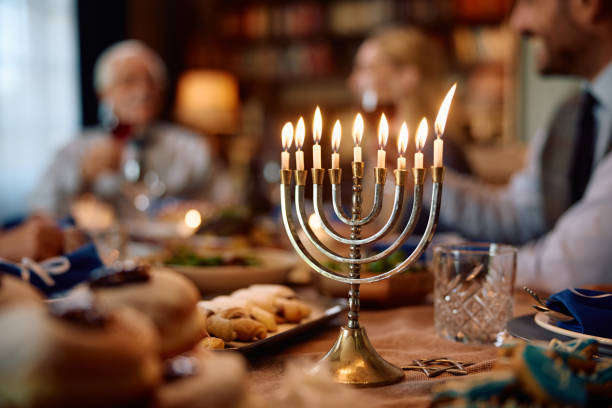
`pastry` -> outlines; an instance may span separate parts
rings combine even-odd
[[[208,328],[209,333],[226,341],[232,341],[229,329],[226,327],[231,324],[231,330],[235,333],[234,338],[243,341],[248,341],[265,338],[268,331],[276,331],[277,327],[272,314],[244,300],[241,300],[226,296],[221,296],[209,301],[201,302],[199,306],[209,311],[208,324],[213,325]],[[219,329],[224,329],[223,333]]]
[[[31,285],[13,276],[0,272],[0,309],[17,304],[29,303],[43,305],[43,296]]]
[[[199,344],[199,346],[212,350],[221,350],[225,348],[225,342],[221,339],[216,337],[212,337],[208,336],[210,337],[205,337]]]
[[[164,383],[157,390],[154,408],[223,408],[242,407],[246,396],[246,380],[247,375],[244,361],[239,355],[227,353],[222,354],[209,352],[205,350],[199,350],[195,352],[179,356],[165,362],[164,377]]]
[[[49,305],[50,310],[31,304],[18,305],[0,313],[0,406],[19,407],[90,407],[131,406],[150,402],[154,389],[161,381],[161,363],[158,356],[158,340],[156,331],[150,321],[139,313],[128,308],[104,309],[94,303],[91,296],[84,293]]]
[[[236,334],[236,339],[240,341],[251,341],[263,339],[267,336],[267,330],[265,326],[261,323],[251,318],[246,316],[242,317],[235,316],[228,319],[231,323],[232,327]]]
[[[295,298],[296,296],[295,292],[286,286],[278,285],[256,284],[258,285],[252,285],[248,288],[235,291],[232,295],[233,298],[247,300],[271,313],[275,313],[277,309],[275,303],[278,298]]]
[[[219,296],[209,301],[201,302],[201,306],[216,313],[221,313],[229,309],[237,310],[240,309],[243,315],[248,315],[263,324],[269,332],[273,332],[277,331],[277,325],[273,314],[261,308],[248,300],[229,296]]]
[[[228,342],[235,340],[237,336],[237,334],[232,325],[229,319],[228,319],[216,314],[212,313],[207,317],[206,325],[208,333],[223,340],[223,341]]]
[[[297,299],[288,299],[280,298],[276,300],[275,305],[277,308],[276,315],[280,316],[286,321],[290,323],[299,323],[303,319],[309,316],[311,312],[311,310],[309,306],[303,302]]]
[[[253,285],[246,289],[239,290],[233,293],[232,297],[239,299],[245,300],[275,315],[278,322],[283,322],[298,323],[303,319],[309,316],[311,312],[310,307],[304,302],[298,299],[294,291],[285,286],[268,284]]]
[[[190,349],[206,335],[205,318],[196,306],[200,296],[196,287],[188,280],[182,276],[166,269],[151,269],[147,266],[138,266],[133,268],[120,271],[99,278],[89,283],[89,287],[103,304],[110,306],[122,305],[132,307],[150,317],[159,331],[160,337],[160,352],[163,357],[173,356]]]

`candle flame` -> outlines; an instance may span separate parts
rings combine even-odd
[[[385,148],[388,140],[389,128],[388,122],[385,115],[383,113],[380,120],[378,130],[378,138],[379,150],[381,150]]]
[[[315,144],[319,144],[321,140],[322,130],[322,117],[321,112],[319,107],[317,105],[315,112],[313,122],[313,140]]]
[[[419,152],[424,148],[428,133],[428,125],[427,120],[428,119],[424,118],[420,121],[417,131],[417,135],[415,139],[415,141],[416,147]]]
[[[355,146],[359,146],[361,145],[364,129],[364,121],[362,116],[359,112],[355,118],[353,126],[353,133],[352,133],[354,144]]]
[[[296,126],[295,131],[296,144],[297,150],[301,150],[303,146],[305,138],[305,123],[303,117],[300,117],[298,121]]]
[[[397,140],[397,147],[399,155],[402,156],[404,155],[407,149],[409,135],[408,130],[407,123],[404,121],[401,126],[399,134]]]
[[[435,131],[437,136],[441,137],[444,131],[450,107],[456,88],[457,84],[455,83],[448,92],[443,101],[441,105],[437,116],[435,122]]]
[[[340,145],[341,137],[341,125],[339,120],[336,120],[336,121],[333,127],[332,136],[332,149],[334,153],[338,153]]]
[[[284,151],[288,151],[290,149],[293,139],[293,126],[291,122],[287,122],[283,127],[281,132],[282,136],[282,147]]]

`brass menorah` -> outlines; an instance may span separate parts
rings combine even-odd
[[[350,237],[346,238],[337,233],[327,218],[323,208],[323,186],[325,170],[321,168],[312,168],[313,204],[315,213],[320,220],[323,231],[337,242],[349,246],[349,257],[342,256],[327,247],[315,234],[309,225],[305,205],[305,190],[308,174],[306,170],[281,169],[281,201],[283,222],[292,246],[301,258],[316,272],[330,279],[349,284],[348,299],[348,324],[341,328],[340,335],[331,349],[321,360],[332,370],[332,375],[337,382],[362,386],[375,386],[399,382],[404,376],[403,370],[384,360],[371,345],[364,327],[360,327],[359,318],[360,303],[359,296],[360,284],[384,280],[404,271],[418,259],[431,242],[438,222],[442,191],[444,167],[432,167],[433,192],[428,222],[424,233],[415,249],[400,263],[388,271],[369,277],[361,278],[361,265],[377,261],[393,253],[412,235],[422,209],[423,189],[426,173],[424,168],[412,168],[414,189],[412,209],[408,221],[395,241],[382,252],[362,258],[362,246],[375,242],[390,232],[401,218],[408,175],[406,170],[395,170],[395,192],[392,212],[383,227],[372,235],[362,239],[361,228],[376,219],[380,213],[383,202],[383,191],[386,180],[386,168],[375,168],[375,185],[373,205],[369,215],[362,217],[362,183],[364,172],[364,162],[352,162],[352,198],[351,215],[345,214],[341,202],[341,168],[328,169],[331,183],[333,208],[336,216],[343,223],[350,227]],[[295,174],[295,210],[300,227],[315,248],[333,261],[349,265],[348,276],[326,267],[316,260],[303,244],[297,234],[292,209],[291,191],[293,174]]]

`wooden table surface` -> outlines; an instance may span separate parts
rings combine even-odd
[[[373,345],[382,356],[393,364],[400,366],[411,365],[414,359],[443,357],[476,363],[468,368],[469,375],[473,375],[491,370],[497,357],[497,350],[494,346],[472,345],[463,344],[441,339],[435,335],[433,321],[433,306],[429,304],[381,310],[362,310],[360,314],[360,322],[366,329]],[[281,386],[287,362],[298,360],[316,361],[327,352],[336,339],[339,325],[344,324],[347,316],[344,314],[325,328],[293,340],[289,343],[271,350],[264,350],[259,355],[249,356],[250,368],[250,389],[260,395],[265,395],[276,390]],[[448,373],[429,380],[422,372],[407,371],[405,379],[399,383],[392,385],[367,389],[367,394],[371,399],[369,407],[393,407],[398,406],[425,407],[429,405],[433,386],[454,377]],[[531,313],[533,301],[526,295],[517,291],[515,295],[515,316]]]

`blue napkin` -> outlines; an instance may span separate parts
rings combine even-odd
[[[580,296],[567,289],[553,295],[548,299],[547,304],[549,308],[559,312],[573,316],[574,319],[564,322],[558,322],[557,326],[568,330],[601,337],[612,338],[612,296],[603,298],[594,299]],[[583,295],[594,296],[609,293],[599,291],[583,289],[574,289]]]
[[[103,265],[93,244],[88,244],[71,253],[63,256],[51,258],[37,263],[29,262],[13,263],[5,261],[0,261],[0,271],[9,274],[19,277],[23,279],[25,274],[29,282],[40,290],[49,297],[60,295],[61,293],[70,289],[76,285],[89,279],[94,271]],[[42,275],[36,272],[42,270]]]

